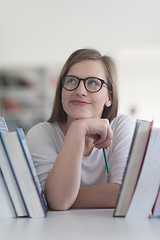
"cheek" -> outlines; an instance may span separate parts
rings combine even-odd
[[[95,111],[99,113],[100,115],[102,113],[104,108],[105,102],[105,98],[102,96],[99,97],[94,99],[94,101]]]
[[[105,94],[101,94],[94,99],[96,106],[97,111],[99,111],[100,115],[102,113],[106,104],[108,105],[109,104],[110,105],[108,101],[109,101],[109,96]]]
[[[105,94],[100,94],[95,98],[95,102],[97,102],[97,106],[98,105],[103,107],[105,104],[108,98],[109,97]]]

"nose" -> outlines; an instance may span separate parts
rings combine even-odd
[[[80,81],[79,86],[75,89],[76,93],[76,94],[81,95],[86,95],[87,93],[87,91],[84,85],[84,82],[82,81]]]

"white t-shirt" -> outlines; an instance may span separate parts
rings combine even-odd
[[[129,117],[125,115],[119,115],[111,122],[111,126],[113,133],[114,137],[111,145],[106,151],[107,158],[110,171],[110,176],[107,175],[103,153],[102,148],[101,150],[94,148],[91,153],[89,157],[83,157],[82,161],[81,182],[81,187],[85,187],[93,185],[97,185],[109,182],[113,182],[121,184],[122,179],[131,143],[135,125],[135,122]],[[65,137],[63,133],[59,127],[57,123],[52,123],[44,122],[38,124],[30,129],[26,136],[28,144],[35,166],[39,178],[43,189],[44,189],[46,179],[53,166],[56,159],[59,151],[63,143]]]

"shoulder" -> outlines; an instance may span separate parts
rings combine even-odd
[[[135,126],[135,120],[133,119],[129,116],[122,114],[118,114],[116,118],[115,117],[111,123],[111,128],[113,132],[114,136],[116,136],[116,138],[128,138],[126,137],[132,138],[134,132]]]
[[[34,139],[37,138],[35,139],[46,138],[50,138],[57,135],[63,135],[63,134],[60,129],[57,123],[41,122],[43,123],[39,123],[31,128],[28,132],[27,134],[27,138],[30,139],[30,138]]]
[[[29,130],[27,134],[27,136],[36,134],[37,135],[38,134],[47,132],[51,130],[51,124],[47,122],[41,122],[43,123],[38,123],[38,124],[34,126],[30,129]]]
[[[127,128],[125,127],[130,128],[134,128],[135,126],[135,120],[130,117],[130,116],[123,114],[118,114],[112,121],[110,124],[112,129],[113,130],[117,128]]]

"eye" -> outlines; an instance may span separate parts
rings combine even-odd
[[[77,83],[77,79],[73,77],[66,77],[65,80],[65,84],[68,85],[76,85]]]
[[[88,79],[87,84],[89,86],[96,86],[100,87],[101,86],[101,82],[97,79],[93,79],[95,78],[91,79]]]

